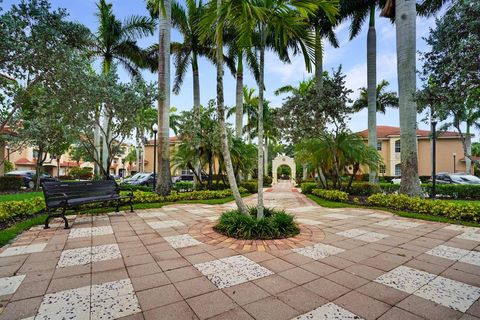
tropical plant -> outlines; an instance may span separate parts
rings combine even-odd
[[[315,80],[315,78],[309,78],[311,79],[304,80],[299,83],[298,87],[294,87],[291,85],[282,86],[275,91],[274,92],[275,95],[286,94],[286,93],[296,95],[307,95],[318,81]],[[322,88],[323,86],[323,75],[322,77]]]
[[[170,122],[169,118],[170,110],[170,57],[171,35],[171,0],[147,0],[147,6],[152,16],[158,17],[159,21],[158,64],[158,91],[159,95],[158,102],[158,124],[159,130],[158,135],[159,139],[158,158],[158,177],[156,191],[160,195],[165,196],[169,194],[172,187],[170,167],[170,143],[169,134]]]
[[[386,107],[394,108],[398,108],[398,98],[396,92],[392,91],[386,91],[386,89],[389,85],[389,82],[387,80],[383,80],[377,85],[376,94],[376,112],[386,113]],[[354,111],[357,112],[363,109],[368,108],[368,89],[363,87],[358,90],[360,90],[360,95],[358,99],[354,102],[353,107]]]

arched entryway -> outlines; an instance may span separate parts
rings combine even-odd
[[[272,162],[272,171],[273,179],[272,183],[274,184],[278,183],[278,168],[282,166],[287,166],[290,168],[291,176],[290,174],[291,183],[295,185],[296,177],[296,168],[294,159],[290,157],[283,155],[278,155]]]

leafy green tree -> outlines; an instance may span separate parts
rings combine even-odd
[[[478,60],[480,53],[480,33],[471,31],[480,29],[480,22],[478,18],[480,14],[480,4],[474,1],[458,1],[449,8],[442,19],[437,19],[435,29],[431,30],[430,34],[425,40],[432,49],[422,55],[423,65],[422,77],[424,81],[424,87],[417,95],[421,111],[425,107],[430,107],[435,117],[441,121],[446,121],[446,127],[453,127],[460,134],[466,159],[467,171],[470,171],[471,157],[471,129],[480,125],[480,76]]]
[[[79,142],[96,164],[100,165],[101,158],[96,147],[93,131],[94,127],[100,127],[100,135],[105,142],[107,154],[106,160],[107,167],[100,166],[102,176],[106,179],[110,179],[110,165],[114,158],[122,153],[122,145],[126,139],[131,137],[133,130],[137,125],[135,121],[140,113],[141,115],[146,109],[150,108],[158,97],[155,84],[148,84],[140,80],[137,80],[127,84],[122,84],[118,82],[118,77],[114,68],[109,74],[97,76],[95,80],[91,82],[91,88],[90,101],[83,106],[85,110],[79,116],[79,126],[81,128],[77,134],[80,137]],[[103,109],[103,117],[107,119],[99,119],[95,114],[96,107],[100,102],[104,102]],[[104,122],[106,126],[101,127],[100,126],[100,121]]]
[[[376,112],[386,113],[386,107],[394,108],[398,108],[398,98],[396,92],[392,91],[386,91],[386,87],[387,89],[390,83],[386,80],[382,80],[377,86],[376,93]],[[368,89],[363,87],[360,90],[360,97],[354,102],[353,107],[354,111],[357,112],[363,109],[368,108]]]
[[[345,87],[345,77],[340,68],[333,72],[331,78],[328,74],[324,74],[324,83],[321,97],[316,92],[315,87],[311,87],[306,93],[297,92],[288,97],[280,108],[276,109],[274,123],[280,132],[280,136],[288,143],[295,144],[306,138],[316,138],[324,132],[326,127],[330,124],[338,128],[345,128],[347,120],[352,112],[349,96],[353,91]]]
[[[85,88],[85,84],[88,80],[89,63],[82,58],[80,50],[88,41],[88,29],[81,25],[66,21],[67,14],[64,9],[52,10],[48,1],[32,1],[22,1],[0,17],[0,29],[2,29],[2,45],[0,45],[0,69],[2,89],[0,93],[0,100],[3,104],[0,108],[0,132],[4,132],[7,125],[16,126],[15,141],[10,142],[30,144],[39,151],[37,162],[37,173],[40,173],[42,165],[48,154],[60,154],[67,149],[75,126],[75,111],[81,103]]]
[[[314,78],[309,78],[311,79],[304,80],[299,83],[298,87],[294,87],[290,85],[283,86],[274,91],[275,95],[278,95],[288,93],[288,94],[305,95],[309,93],[315,85],[317,81],[316,82]],[[325,76],[322,76],[322,88],[323,86],[323,77]]]

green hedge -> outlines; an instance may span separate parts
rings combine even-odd
[[[253,194],[258,192],[258,182],[255,180],[251,180],[247,181],[244,181],[239,184],[240,187],[244,188],[249,191],[248,192]]]
[[[123,183],[119,185],[119,189],[122,191],[128,191],[132,190],[133,191],[137,191],[152,192],[152,187],[146,186],[140,186]]]
[[[193,182],[185,181],[179,181],[175,183],[174,188],[177,192],[189,192],[193,191],[194,186]]]
[[[6,201],[0,202],[0,222],[4,222],[10,220],[31,216],[45,209],[45,205],[43,197],[36,197],[31,199],[20,201]]]
[[[361,196],[369,196],[376,193],[380,193],[383,191],[382,190],[379,185],[372,184],[359,182],[360,183],[352,183],[351,187],[347,190],[350,195]],[[348,186],[345,186],[345,190],[346,188]]]
[[[301,192],[304,194],[311,194],[314,189],[318,189],[319,188],[317,183],[313,182],[305,182],[301,184]]]
[[[186,200],[200,200],[219,199],[228,197],[232,195],[230,188],[226,190],[210,191],[211,190],[203,191],[195,191],[183,193],[174,194],[167,196],[161,196],[157,194],[152,192],[134,191],[134,203],[144,203],[167,202],[172,202]],[[245,188],[239,188],[242,194],[249,193]]]
[[[480,185],[469,185],[447,184],[436,184],[436,194],[440,197],[445,197],[457,199],[480,199]],[[422,185],[425,191],[429,194],[431,193],[432,185],[428,184],[429,185]]]
[[[23,184],[23,180],[21,177],[11,176],[0,176],[0,191],[11,191],[20,190]]]
[[[311,193],[321,198],[327,199],[328,200],[342,202],[347,202],[348,200],[348,194],[345,192],[337,190],[316,189],[314,189]]]
[[[466,204],[458,204],[440,200],[428,200],[417,197],[410,198],[406,195],[396,195],[392,194],[388,195],[376,194],[371,196],[367,199],[367,203],[374,206],[378,206],[390,208],[395,210],[412,212],[415,213],[442,216],[455,220],[474,221],[479,221],[480,213],[480,205]]]

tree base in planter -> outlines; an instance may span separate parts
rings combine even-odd
[[[293,216],[282,211],[275,210],[270,208],[264,208],[264,218],[256,219],[257,209],[254,207],[250,207],[248,215],[241,214],[238,210],[234,210],[223,213],[219,219],[218,224],[214,226],[214,230],[229,237],[240,239],[253,240],[265,240],[289,238],[298,235],[300,230],[294,220]]]

